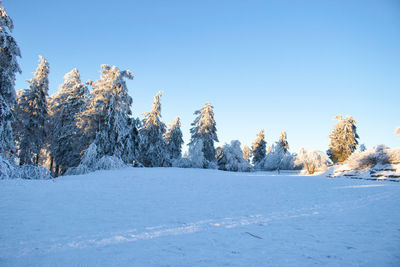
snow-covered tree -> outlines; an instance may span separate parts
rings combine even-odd
[[[358,144],[358,139],[359,137],[356,131],[356,121],[350,116],[343,117],[342,115],[337,115],[334,119],[338,121],[334,127],[331,134],[329,135],[330,139],[330,144],[327,153],[333,162],[342,162],[348,158],[356,149]]]
[[[129,118],[127,127],[128,131],[128,135],[126,135],[124,140],[123,141],[124,146],[125,148],[121,156],[122,160],[127,163],[132,164],[135,166],[141,166],[140,162],[138,161],[139,153],[140,153],[139,149],[140,139],[139,130],[141,127],[141,121],[137,118]]]
[[[250,163],[251,151],[249,147],[245,144],[243,147],[243,158],[249,163]]]
[[[193,168],[204,168],[206,160],[205,159],[203,149],[203,140],[201,139],[199,139],[195,141],[190,145],[189,146],[189,159]]]
[[[287,153],[289,149],[289,145],[287,139],[287,134],[284,130],[280,135],[279,140],[277,143],[277,145],[281,151],[285,154]]]
[[[29,88],[18,94],[17,104],[15,108],[15,112],[18,120],[15,125],[19,159],[20,159],[20,165],[29,164],[38,165],[39,163],[41,150],[45,143],[47,131],[46,126],[48,122],[48,109],[47,98],[49,87],[48,74],[49,76],[49,65],[46,59],[41,56],[39,58],[39,65],[34,73],[35,77],[29,80],[30,85]]]
[[[197,116],[194,121],[191,125],[194,126],[190,129],[191,135],[191,140],[188,147],[194,146],[194,145],[198,146],[198,141],[201,140],[202,142],[202,150],[204,157],[205,161],[202,167],[206,168],[210,165],[214,165],[216,161],[216,151],[214,146],[214,142],[218,142],[216,123],[214,117],[213,107],[207,102],[203,108],[194,112],[194,115],[198,115]]]
[[[161,119],[161,99],[162,93],[160,90],[154,98],[153,103],[152,110],[143,114],[145,117],[142,123],[143,124],[140,130],[140,161],[144,166],[149,167],[155,167],[168,166],[170,162],[169,161],[167,145],[163,136],[166,131],[166,126]]]
[[[78,165],[80,161],[80,154],[85,148],[81,138],[84,134],[83,130],[78,125],[80,118],[86,107],[86,102],[88,94],[87,86],[81,82],[80,75],[77,69],[74,69],[64,76],[65,81],[59,88],[59,92],[49,99],[50,124],[51,132],[49,136],[51,140],[50,149],[50,153],[55,164],[55,175],[63,174],[67,169]]]
[[[303,148],[302,147],[296,157],[295,164],[303,166],[303,169],[307,171],[308,174],[313,174],[316,172],[322,171],[326,170],[329,163],[329,158],[323,153],[319,151],[314,150],[309,152],[305,149]]]
[[[93,87],[88,103],[87,108],[83,115],[82,127],[84,127],[88,145],[94,141],[97,147],[98,156],[100,157],[104,155],[115,156],[120,158],[126,149],[124,140],[129,136],[130,132],[128,125],[131,112],[132,99],[129,95],[125,79],[133,79],[133,75],[129,70],[121,71],[116,66],[102,65],[101,76],[97,82],[89,82]]]
[[[267,170],[278,170],[278,171],[282,169],[287,170],[293,169],[293,163],[294,159],[292,155],[288,152],[289,146],[287,140],[287,135],[285,131],[280,134],[279,140],[273,145],[269,147],[268,152],[265,158],[259,165],[260,169]]]
[[[16,73],[21,73],[21,71],[16,58],[21,57],[19,48],[15,40],[11,35],[13,28],[13,22],[6,12],[4,7],[0,7],[0,152],[3,156],[15,150],[14,145],[14,139],[12,127],[12,124],[14,120],[12,113],[11,108],[15,103],[16,98],[15,89],[15,78]]]
[[[244,159],[242,150],[240,146],[240,142],[237,140],[233,140],[230,144],[226,144],[221,148],[218,149],[217,153],[217,157],[218,169],[228,171],[235,171],[246,172],[251,170],[251,165]]]
[[[263,161],[266,156],[266,144],[264,132],[264,129],[261,129],[257,136],[256,140],[253,142],[252,147],[252,154],[253,156],[252,161],[255,168],[258,168],[260,163]]]
[[[168,129],[164,136],[169,154],[170,159],[172,160],[181,158],[182,154],[183,135],[182,135],[180,119],[178,116],[174,121],[170,124]]]

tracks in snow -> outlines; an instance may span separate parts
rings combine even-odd
[[[333,202],[321,205],[314,205],[313,207],[289,210],[285,211],[266,214],[260,214],[245,216],[241,216],[229,218],[211,219],[172,225],[163,225],[150,227],[146,227],[142,229],[133,229],[117,232],[110,232],[89,236],[79,236],[62,239],[52,239],[36,241],[19,242],[18,247],[7,245],[0,245],[0,257],[20,257],[31,254],[49,254],[72,249],[81,249],[107,246],[152,239],[163,237],[190,234],[218,229],[229,229],[253,225],[263,225],[270,222],[312,216],[316,216],[327,211],[331,212],[333,211],[338,212],[346,210],[356,209],[368,205],[373,202],[388,198],[393,194],[389,193],[374,194],[354,200]]]

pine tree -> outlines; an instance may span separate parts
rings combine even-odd
[[[287,153],[289,149],[289,145],[287,139],[287,135],[285,131],[284,131],[280,133],[279,142],[278,140],[277,145],[281,151],[282,151],[284,155],[285,154]]]
[[[266,143],[264,133],[264,129],[261,129],[257,136],[256,140],[253,142],[252,149],[252,153],[253,157],[252,162],[253,160],[253,165],[257,168],[258,165],[263,161],[266,156]]]
[[[182,154],[183,135],[182,135],[180,119],[178,116],[174,121],[170,124],[168,129],[164,136],[169,154],[170,159],[172,160],[181,158]]]
[[[249,147],[245,144],[243,147],[243,158],[248,162],[250,162],[251,151]]]
[[[79,128],[78,124],[81,114],[85,111],[88,92],[88,88],[81,82],[80,75],[77,69],[74,69],[64,76],[65,81],[60,87],[58,93],[53,96],[49,102],[49,111],[51,115],[50,123],[51,133],[51,137],[50,152],[55,163],[56,175],[63,174],[68,168],[77,166],[80,161],[80,155],[84,148],[81,137],[83,136],[83,129]]]
[[[194,115],[198,115],[194,121],[191,125],[194,126],[190,129],[191,135],[191,140],[188,147],[195,145],[200,140],[202,140],[202,144],[203,146],[202,151],[204,155],[205,160],[207,161],[203,167],[207,167],[208,163],[216,163],[216,151],[214,146],[214,142],[218,142],[216,123],[214,117],[213,107],[207,102],[203,108],[199,110],[195,111]]]
[[[136,166],[141,166],[140,161],[139,163],[138,158],[140,153],[139,149],[140,141],[139,129],[141,128],[141,121],[137,118],[131,118],[133,117],[129,118],[127,127],[128,131],[128,135],[126,135],[124,140],[123,141],[124,146],[125,148],[121,156],[121,159],[126,163],[130,163]]]
[[[0,154],[8,154],[14,152],[14,139],[12,125],[14,118],[12,114],[11,108],[15,103],[16,97],[15,88],[14,90],[15,85],[16,73],[22,73],[17,61],[17,57],[21,57],[19,48],[16,42],[10,33],[13,31],[13,22],[6,12],[4,7],[0,7]]]
[[[87,141],[87,145],[93,142],[96,144],[99,158],[105,155],[112,156],[121,157],[125,149],[131,149],[124,146],[124,141],[130,133],[130,129],[128,128],[129,118],[131,111],[132,99],[129,95],[125,79],[133,79],[133,75],[129,70],[121,71],[116,66],[102,65],[101,76],[97,82],[89,82],[93,86],[93,90],[90,95],[87,108],[83,115],[83,119],[82,126],[85,130]]]
[[[333,162],[342,162],[346,160],[356,149],[358,144],[358,139],[359,137],[356,131],[356,121],[350,116],[343,117],[342,115],[337,115],[334,119],[338,121],[334,127],[331,134],[329,135],[330,139],[330,144],[327,153],[330,158]]]
[[[161,119],[161,99],[162,93],[161,91],[154,97],[152,111],[144,113],[145,118],[143,120],[143,124],[140,130],[140,161],[144,166],[149,167],[155,167],[168,166],[170,163],[168,157],[167,145],[163,136],[166,131],[166,127],[164,123]]]
[[[15,112],[18,119],[15,126],[16,132],[16,136],[18,147],[18,153],[20,161],[20,165],[29,164],[38,165],[39,163],[41,150],[45,143],[47,132],[46,126],[48,122],[48,111],[47,98],[49,87],[48,74],[49,76],[49,65],[46,59],[40,56],[39,59],[39,65],[34,73],[35,77],[29,80],[30,85],[29,88],[19,93]]]

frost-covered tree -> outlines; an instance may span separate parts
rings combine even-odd
[[[183,135],[182,135],[180,118],[178,117],[170,124],[168,129],[164,136],[165,138],[170,159],[172,160],[181,158],[182,154]]]
[[[100,157],[104,155],[122,157],[126,148],[124,140],[129,136],[130,132],[128,125],[131,112],[132,99],[129,95],[125,79],[133,79],[133,75],[129,70],[121,71],[116,66],[102,65],[101,76],[97,82],[89,82],[93,87],[88,103],[87,108],[83,115],[82,127],[84,127],[87,140],[87,144],[95,142],[97,149],[98,156]]]
[[[191,139],[188,147],[194,146],[194,145],[198,146],[198,141],[201,140],[202,142],[202,150],[204,157],[205,161],[203,165],[204,168],[210,167],[212,165],[216,162],[216,151],[214,146],[214,142],[218,142],[216,123],[214,117],[213,107],[207,102],[203,108],[194,112],[194,115],[198,115],[197,116],[194,121],[191,125],[194,126],[190,129],[191,135]]]
[[[166,131],[166,126],[161,119],[161,101],[162,93],[160,90],[154,98],[153,103],[152,110],[143,114],[145,117],[142,123],[142,127],[140,130],[140,161],[144,166],[148,167],[152,167],[169,166],[169,159],[168,154],[167,145],[163,136]]]
[[[285,154],[287,153],[289,149],[289,145],[287,139],[287,134],[284,130],[280,135],[279,140],[276,145],[279,147],[279,151],[280,150]]]
[[[319,151],[314,150],[309,152],[305,149],[303,148],[302,147],[296,157],[295,164],[303,166],[303,169],[309,174],[314,174],[315,172],[322,171],[326,170],[329,163],[329,158],[323,153]]]
[[[252,145],[252,153],[253,157],[252,159],[253,165],[257,168],[259,164],[263,161],[266,156],[266,144],[264,132],[264,129],[261,129]]]
[[[285,131],[280,134],[279,140],[273,145],[269,147],[268,152],[264,160],[259,165],[261,169],[266,170],[279,170],[283,169],[288,170],[293,169],[293,156],[288,152],[289,146],[287,140],[287,135]]]
[[[140,162],[138,161],[139,153],[140,153],[139,149],[140,139],[139,130],[141,127],[141,121],[137,118],[129,118],[127,127],[128,131],[128,135],[126,135],[124,140],[123,141],[124,146],[125,148],[121,156],[122,160],[127,163],[132,164],[135,166],[141,166]]]
[[[356,149],[358,144],[358,139],[359,137],[356,131],[356,121],[350,116],[343,117],[342,115],[337,115],[334,119],[338,121],[334,127],[330,135],[330,144],[327,153],[330,158],[333,162],[342,162],[348,158]]]
[[[204,168],[206,160],[205,159],[203,149],[203,143],[202,139],[198,139],[190,145],[189,146],[189,159],[191,163],[191,167],[196,168]]]
[[[51,131],[49,135],[51,140],[50,149],[50,153],[54,163],[55,174],[58,175],[63,174],[68,168],[77,166],[80,161],[80,154],[85,148],[81,138],[84,134],[83,129],[77,126],[81,115],[85,110],[88,93],[88,87],[81,82],[80,75],[77,69],[74,69],[64,76],[65,82],[59,87],[59,91],[49,100],[49,111],[51,115],[50,120],[50,125]]]
[[[249,163],[250,163],[251,151],[249,147],[245,144],[243,147],[243,158]]]
[[[38,165],[39,163],[41,150],[45,143],[47,131],[46,126],[48,122],[48,109],[47,98],[49,87],[49,82],[48,78],[49,72],[49,65],[46,59],[41,56],[39,58],[39,64],[34,74],[36,76],[28,81],[30,83],[29,88],[18,94],[18,100],[15,108],[15,112],[17,117],[17,121],[15,125],[16,133],[16,137],[18,148],[18,154],[20,161],[20,165],[29,164]]]
[[[15,40],[11,35],[13,28],[13,22],[6,12],[4,7],[0,7],[0,153],[5,157],[7,153],[14,152],[14,139],[12,125],[14,118],[12,114],[11,108],[15,103],[16,98],[15,89],[15,78],[16,73],[21,73],[21,71],[16,58],[21,57],[19,48]]]
[[[233,140],[230,144],[226,144],[221,148],[218,149],[217,153],[217,157],[218,169],[228,171],[242,172],[246,172],[251,170],[251,165],[244,159],[242,150],[240,146],[240,142],[237,140]]]

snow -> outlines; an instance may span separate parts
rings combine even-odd
[[[5,266],[219,266],[297,266],[301,265],[356,266],[400,266],[400,183],[359,180],[321,176],[301,176],[293,172],[281,172],[281,176],[274,172],[236,173],[201,169],[155,168],[125,168],[118,170],[99,171],[89,174],[63,177],[51,180],[0,180],[0,265]]]

